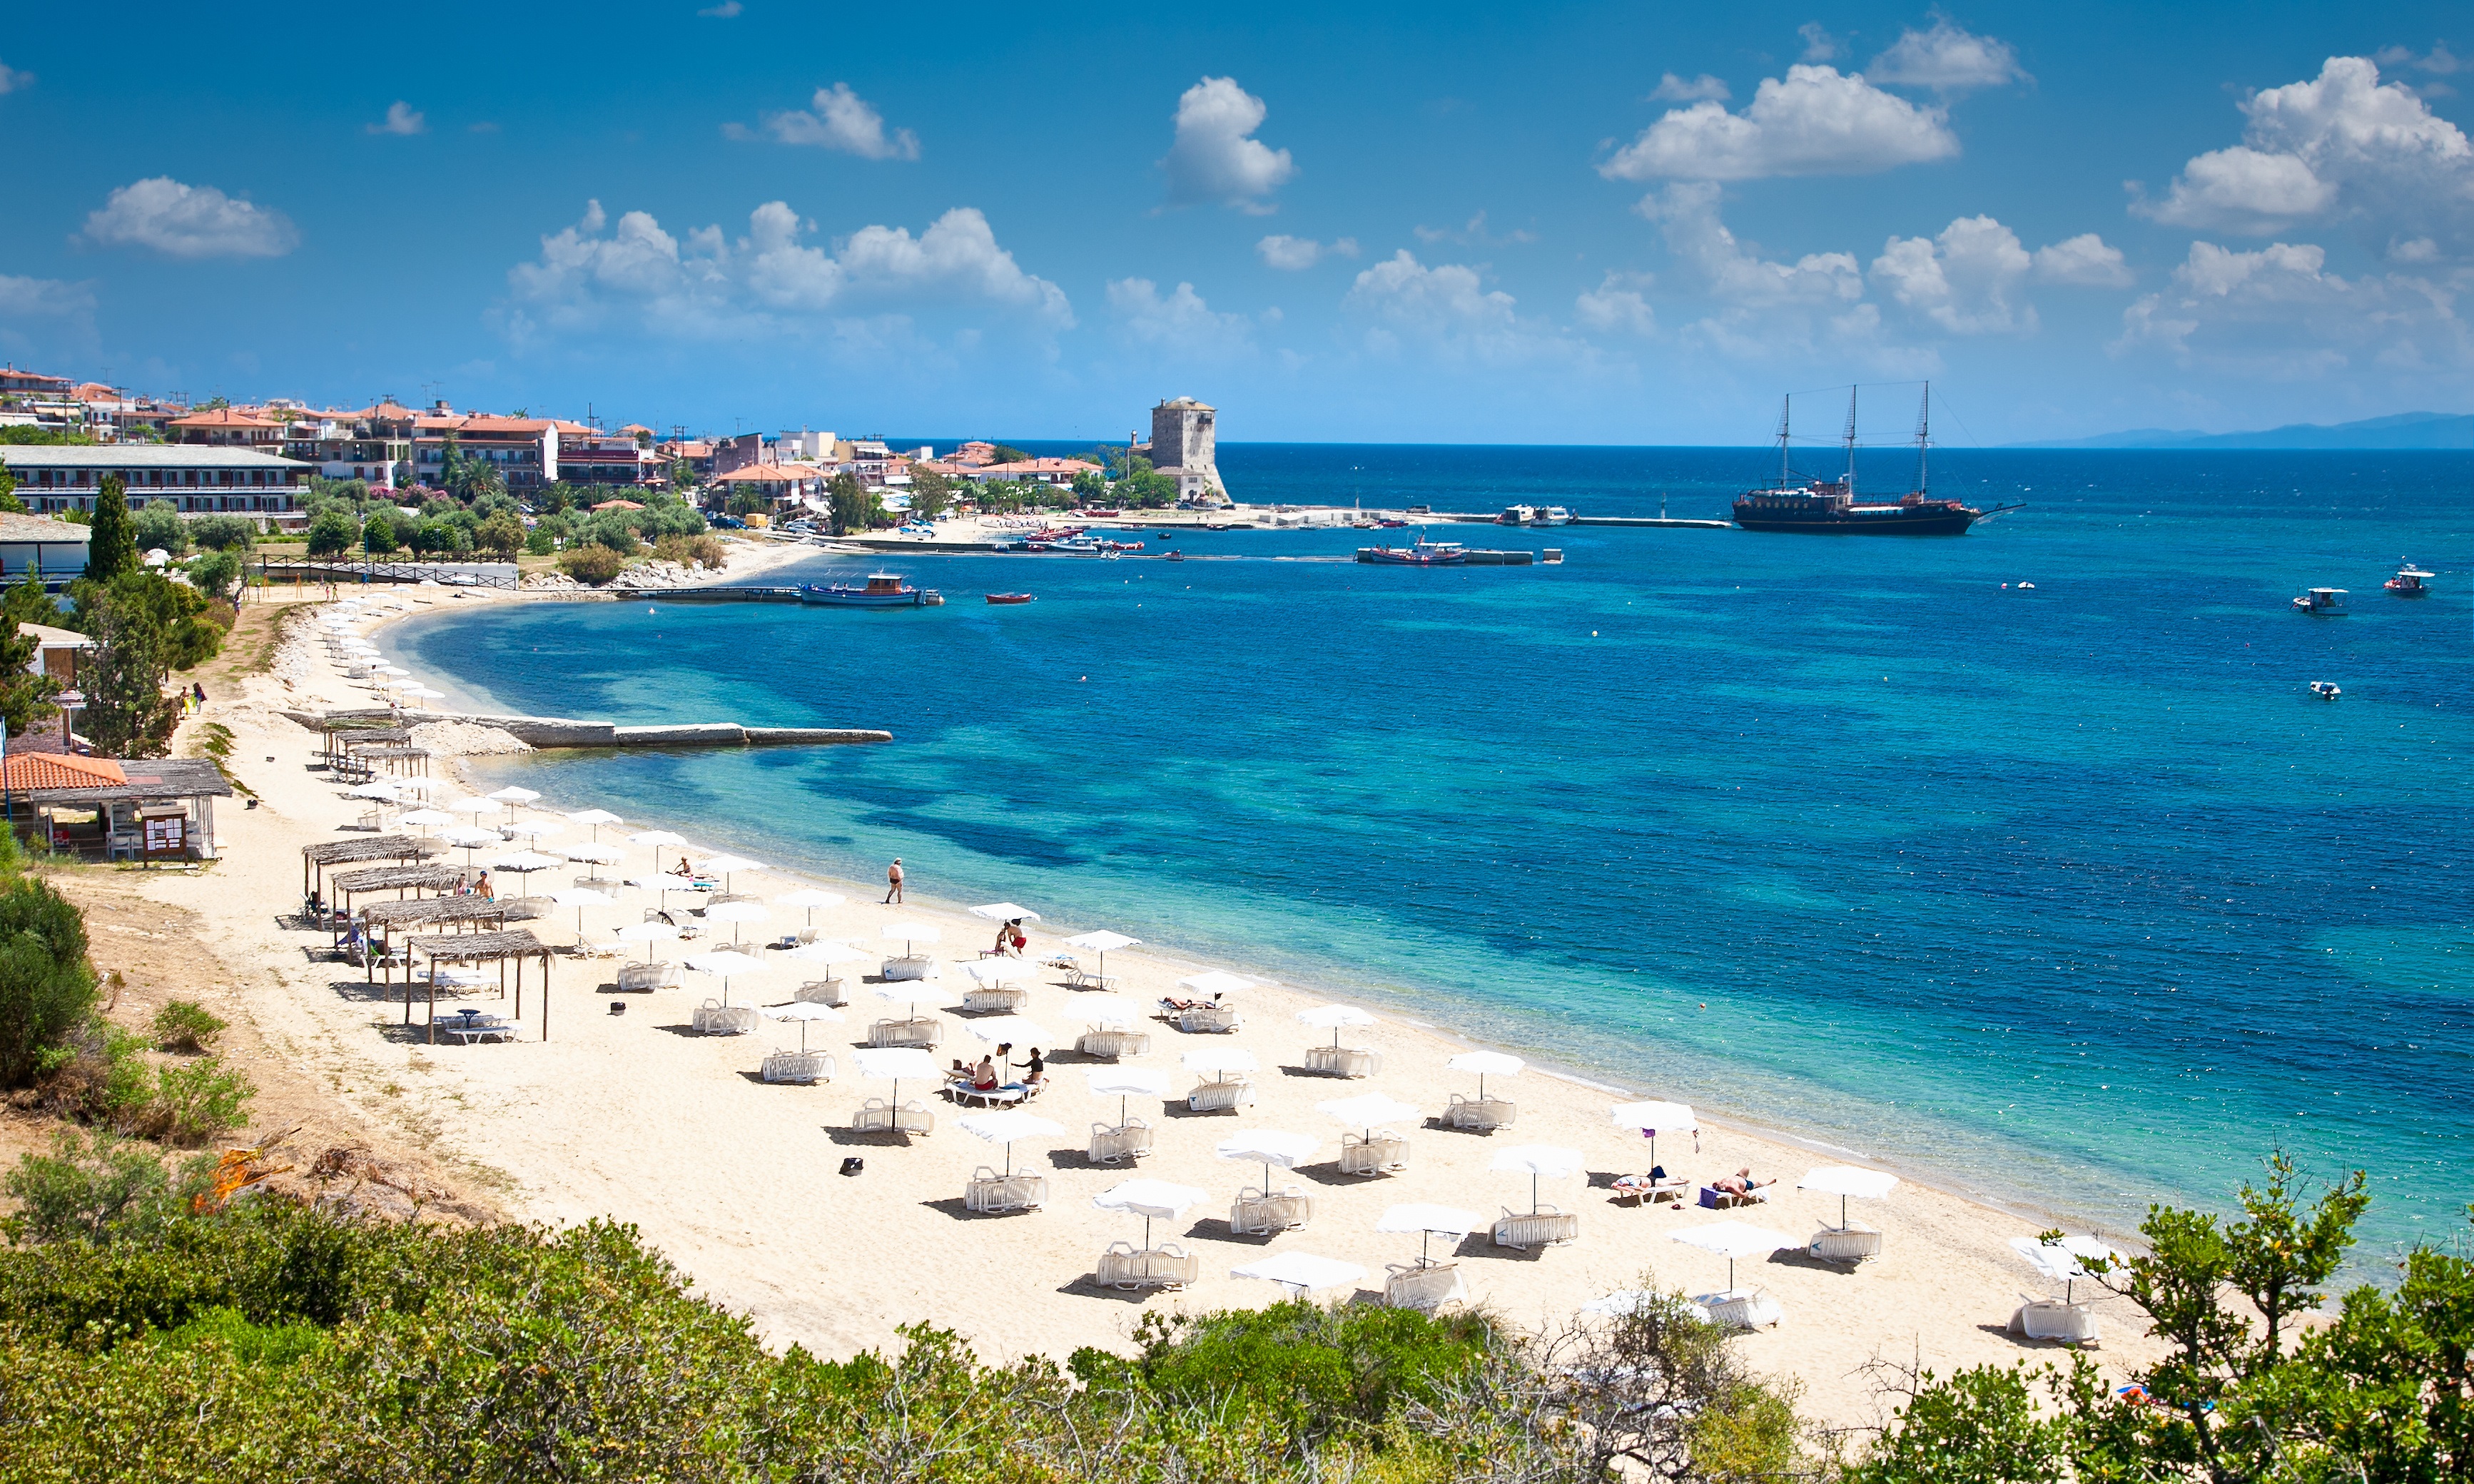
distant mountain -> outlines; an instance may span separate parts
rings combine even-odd
[[[2334,425],[2293,424],[2267,430],[2209,435],[2195,430],[2138,429],[2072,440],[2048,440],[2011,445],[2018,448],[2105,450],[2474,450],[2474,415],[2414,412]]]

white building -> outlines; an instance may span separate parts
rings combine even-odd
[[[127,501],[134,511],[156,499],[170,499],[183,514],[236,513],[279,525],[306,523],[298,504],[313,468],[303,463],[251,449],[226,446],[124,444],[100,446],[0,446],[0,462],[18,481],[17,497],[32,514],[56,515],[74,510],[91,511],[103,478],[116,474],[125,481]]]

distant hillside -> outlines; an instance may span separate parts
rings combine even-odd
[[[2194,430],[2138,429],[2073,440],[2039,441],[2013,445],[2018,448],[2162,450],[2474,450],[2474,415],[2414,412],[2334,425],[2296,424],[2266,430],[2210,435]]]

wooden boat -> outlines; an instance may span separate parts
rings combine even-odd
[[[2384,589],[2398,597],[2418,598],[2427,596],[2430,590],[2426,580],[2435,575],[2432,572],[2421,570],[2407,562],[2401,566],[2396,575],[2387,580]]]
[[[997,594],[993,593],[985,595],[986,603],[997,605],[1007,605],[1028,603],[1034,600],[1034,596],[1027,593],[1008,593]]]
[[[1429,542],[1421,537],[1408,547],[1381,547],[1359,548],[1356,559],[1362,563],[1422,566],[1460,565],[1467,560],[1467,548],[1461,544]]]
[[[798,593],[803,603],[829,606],[874,608],[942,605],[942,596],[932,591],[917,589],[896,574],[878,572],[870,574],[863,588],[841,584],[823,586],[810,584],[802,585]]]

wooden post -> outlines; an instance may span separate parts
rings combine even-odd
[[[544,980],[541,996],[542,1008],[542,1037],[545,1044],[548,1040],[547,1018],[549,1000],[550,955],[546,950],[541,957],[541,961],[544,971]]]
[[[428,1005],[426,1026],[426,1039],[429,1044],[435,1044],[435,1008],[436,986],[435,974],[436,957],[433,952],[430,957],[428,983]]]

